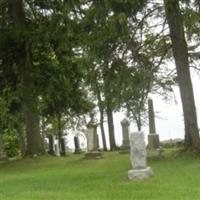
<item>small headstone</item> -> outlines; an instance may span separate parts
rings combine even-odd
[[[80,146],[80,142],[78,136],[75,136],[74,138],[75,152],[73,153],[78,154],[82,153],[81,152]]]
[[[129,129],[130,123],[128,119],[126,118],[125,118],[121,121],[122,131],[122,147],[121,145],[119,153],[128,153],[130,152],[130,148],[129,133]]]
[[[131,179],[144,179],[148,178],[153,175],[153,172],[151,168],[149,167],[147,167],[146,154],[146,146],[145,144],[143,132],[135,132],[130,134],[130,155],[132,167],[133,169],[128,171],[128,178]]]

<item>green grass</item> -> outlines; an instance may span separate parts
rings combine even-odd
[[[152,178],[142,181],[129,181],[127,178],[127,171],[131,168],[129,159],[129,155],[122,155],[114,152],[104,154],[104,158],[99,160],[87,160],[83,159],[84,155],[74,155],[65,158],[47,157],[41,157],[33,159],[27,158],[23,160],[8,162],[9,163],[0,164],[0,200],[97,200],[101,199],[126,200],[138,200],[149,199],[156,200],[160,199],[164,200],[195,200],[200,199],[200,159],[194,158],[169,158],[165,160],[156,160],[149,162],[155,174]]]

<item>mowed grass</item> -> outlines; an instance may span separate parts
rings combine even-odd
[[[9,163],[0,164],[0,200],[98,200],[102,199],[125,200],[141,200],[146,199],[159,200],[196,200],[200,199],[200,159],[196,158],[169,158],[162,160],[156,160],[149,162],[155,174],[153,177],[147,180],[139,181],[129,181],[127,178],[127,172],[131,167],[129,157],[129,155],[122,155],[115,152],[104,154],[103,159],[95,160],[85,160],[83,155],[72,155],[69,157],[62,158],[50,157],[40,157],[33,159],[27,158],[23,160],[8,162]]]

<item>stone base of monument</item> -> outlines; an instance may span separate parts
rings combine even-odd
[[[133,169],[128,171],[128,177],[130,180],[135,179],[146,179],[152,176],[153,176],[153,172],[151,168],[152,167],[148,167],[144,169]]]
[[[157,134],[149,134],[148,137],[148,148],[151,149],[158,149],[160,145],[159,139],[159,135]]]
[[[122,147],[121,145],[120,148],[119,153],[122,154],[130,153],[130,148],[129,141],[123,141]]]
[[[88,159],[98,159],[102,158],[102,154],[103,156],[102,152],[98,151],[90,151],[92,152],[88,152],[85,154],[85,158]]]

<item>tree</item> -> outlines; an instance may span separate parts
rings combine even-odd
[[[101,105],[101,124],[102,122],[103,110],[105,110],[107,115],[110,144],[112,150],[116,148],[114,128],[113,117],[113,113],[116,109],[119,101],[120,101],[120,81],[118,68],[121,68],[118,65],[123,58],[120,58],[126,48],[126,44],[128,45],[133,44],[130,40],[126,40],[131,33],[128,28],[129,18],[136,18],[137,13],[138,13],[146,2],[147,1],[140,1],[136,2],[130,1],[123,2],[109,1],[95,1],[90,3],[92,4],[87,4],[86,2],[87,6],[82,13],[85,13],[82,20],[83,28],[83,32],[87,33],[83,40],[83,49],[89,64],[90,68],[93,68],[92,73],[96,73],[98,79],[95,79],[99,86],[97,91],[97,87],[92,87],[96,95],[98,95],[99,105]],[[98,85],[94,83],[93,85]],[[98,94],[101,93],[101,96]]]
[[[18,35],[18,37],[25,37],[25,39],[20,42],[21,44],[21,50],[22,50],[24,54],[22,57],[18,57],[17,60],[17,65],[21,74],[22,91],[23,99],[23,108],[26,127],[27,139],[27,146],[26,153],[29,154],[42,154],[44,153],[44,149],[39,129],[39,119],[37,107],[38,97],[36,91],[35,92],[34,82],[32,79],[30,69],[31,64],[30,55],[30,45],[27,38],[25,36],[25,31],[27,27],[23,2],[22,0],[17,0],[15,1],[9,1],[9,9],[11,17],[13,21],[14,25],[13,29],[15,30]]]
[[[2,45],[0,51],[2,65],[4,78],[1,82],[2,88],[6,87],[9,83],[12,87],[12,92],[19,97],[20,101],[19,111],[23,115],[26,131],[26,154],[40,154],[44,153],[44,149],[42,143],[40,131],[40,122],[39,101],[46,101],[46,104],[55,109],[57,119],[60,119],[64,111],[70,112],[83,113],[83,108],[88,102],[82,86],[83,78],[85,69],[81,65],[79,53],[75,50],[77,45],[76,37],[77,27],[76,19],[73,18],[75,11],[71,2],[62,2],[34,1],[30,0],[26,1],[19,0],[15,1],[7,1],[7,4],[3,4],[5,7],[1,13],[1,36],[0,41]],[[61,135],[61,129],[59,129],[59,135]]]
[[[179,1],[175,0],[164,0],[166,15],[170,31],[170,38],[171,36],[173,54],[176,66],[177,74],[181,97],[184,117],[185,131],[185,148],[199,148],[199,133],[198,129],[196,112],[193,92],[192,83],[191,81],[188,57],[188,49],[185,37],[184,30],[183,21],[179,5]]]

